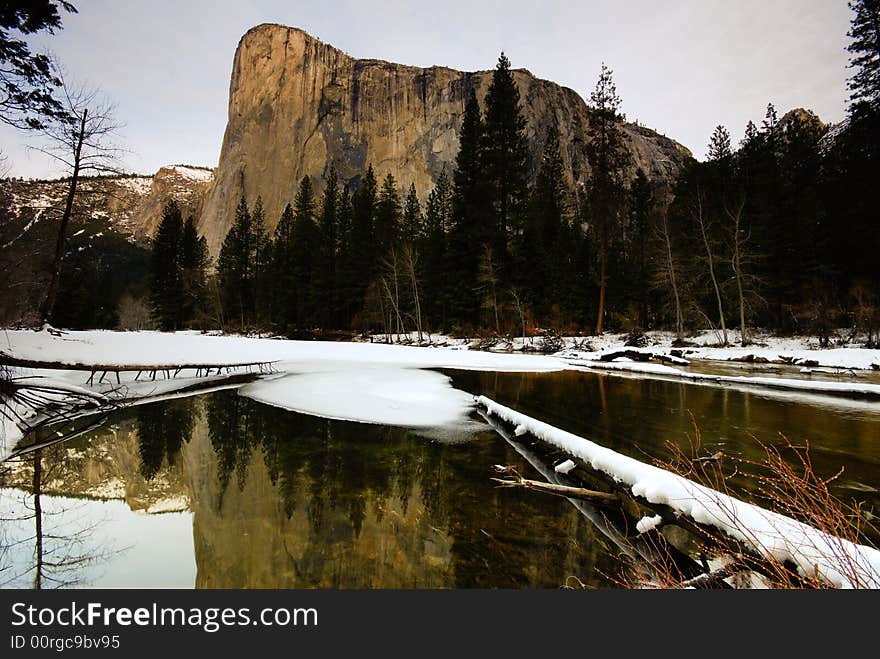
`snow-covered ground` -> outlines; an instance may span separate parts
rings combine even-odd
[[[362,343],[306,342],[232,336],[212,336],[195,333],[72,331],[58,336],[45,331],[8,330],[0,334],[0,352],[14,358],[59,364],[59,370],[16,369],[18,376],[42,377],[38,382],[72,390],[83,390],[89,371],[64,370],[64,366],[105,366],[191,364],[232,365],[250,362],[271,362],[280,376],[246,386],[242,394],[275,406],[315,415],[355,421],[425,428],[448,426],[463,420],[473,403],[468,395],[453,388],[445,376],[424,370],[434,368],[523,372],[547,372],[570,368],[562,359],[524,355],[506,355],[450,348],[430,349]],[[128,403],[172,396],[181,389],[207,380],[187,371],[177,378],[133,381],[137,371],[122,373],[120,386],[114,380],[86,388],[102,394],[123,396]],[[21,429],[4,418],[0,436],[0,459],[8,454],[22,437]],[[221,387],[227,375],[213,377]]]
[[[815,362],[815,367],[831,369],[880,371],[880,349],[865,349],[858,340],[822,350],[813,336],[779,337],[757,331],[751,338],[752,343],[744,347],[739,345],[739,332],[729,331],[730,347],[717,347],[721,340],[717,333],[708,331],[687,338],[687,346],[674,348],[675,333],[654,330],[646,335],[647,345],[641,349],[624,346],[628,335],[607,333],[600,336],[572,337],[561,337],[563,348],[553,354],[558,357],[579,359],[588,361],[597,360],[604,354],[620,350],[637,350],[668,356],[674,351],[689,360],[742,361],[751,356],[750,363],[760,364],[811,365]],[[514,337],[509,340],[501,339],[493,346],[487,349],[491,352],[514,353],[538,351],[542,343],[541,337]],[[433,333],[428,340],[435,344],[466,348],[477,348],[482,342],[478,339],[458,339]],[[403,342],[413,344],[417,339],[414,333],[401,336]],[[383,340],[385,336],[376,336],[375,340]]]
[[[481,395],[475,400],[489,413],[516,427],[516,435],[528,433],[564,450],[572,456],[583,460],[595,470],[605,473],[629,488],[634,496],[641,497],[652,503],[663,504],[696,521],[716,528],[750,545],[760,554],[780,561],[791,560],[806,574],[818,574],[835,586],[847,588],[857,587],[880,588],[880,551],[832,536],[785,516],[757,507],[653,465],[647,464],[515,411]],[[640,521],[638,530],[642,532],[657,525],[657,518],[647,518]]]
[[[690,372],[680,368],[649,362],[634,362],[624,359],[620,361],[609,362],[582,360],[571,362],[588,369],[634,374],[645,376],[682,379],[701,384],[721,384],[729,386],[754,387],[852,397],[880,400],[880,384],[849,380],[845,381],[830,381],[806,379],[796,379],[781,377],[760,377],[719,375],[696,372]]]
[[[208,168],[196,167],[184,165],[173,165],[166,168],[181,176],[200,182],[208,182],[214,179],[214,171]]]

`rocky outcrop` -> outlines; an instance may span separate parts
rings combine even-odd
[[[161,168],[152,178],[149,191],[140,201],[133,211],[130,221],[130,230],[134,236],[153,236],[161,219],[163,207],[169,198],[175,199],[181,207],[185,219],[189,214],[197,218],[201,215],[206,194],[214,174],[212,169],[176,165]]]
[[[161,218],[163,206],[169,198],[177,199],[186,217],[189,213],[198,218],[202,212],[205,195],[213,178],[213,169],[181,165],[163,166],[154,176],[105,176],[84,178],[79,183],[73,218],[75,223],[83,223],[92,220],[105,220],[116,230],[135,239],[153,236]],[[13,179],[0,182],[0,196],[9,203],[11,212],[22,219],[29,228],[46,219],[53,220],[59,218],[64,205],[69,185],[67,179],[47,180],[24,180]],[[11,237],[15,240],[28,240],[27,232]]]
[[[316,178],[317,188],[332,163],[343,181],[355,184],[370,163],[380,178],[390,172],[404,189],[413,183],[423,199],[445,167],[451,172],[458,149],[458,129],[471,88],[483,104],[493,72],[465,73],[438,66],[424,68],[354,58],[296,28],[268,24],[255,27],[242,37],[235,55],[230,88],[228,121],[216,175],[199,221],[200,232],[207,237],[210,250],[215,256],[232,221],[235,207],[243,191],[250,204],[262,195],[268,227],[273,228],[304,174]],[[576,92],[517,69],[514,74],[519,90],[534,162],[538,159],[549,126],[556,125],[560,131],[563,159],[572,184],[584,184],[589,172],[586,156],[591,111]],[[655,179],[671,180],[691,154],[682,145],[643,127],[627,124],[625,128],[635,165]]]

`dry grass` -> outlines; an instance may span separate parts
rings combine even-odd
[[[727,497],[749,501],[812,527],[826,535],[823,539],[799,547],[817,556],[841,578],[856,587],[880,588],[869,567],[860,563],[849,543],[868,544],[868,536],[878,537],[877,529],[867,522],[860,502],[847,503],[834,495],[830,486],[843,473],[843,469],[828,477],[816,473],[808,446],[796,447],[783,435],[779,447],[756,440],[762,457],[753,460],[722,454],[704,455],[699,429],[695,424],[686,449],[669,443],[671,458],[665,461],[654,460],[656,465],[714,490],[719,493],[714,502],[721,510],[727,524],[732,524],[738,538],[706,525],[690,524],[684,525],[694,534],[705,575],[684,581],[669,561],[658,560],[648,563],[626,560],[624,569],[614,580],[621,586],[645,588],[723,587],[722,583],[738,587],[825,589],[834,586],[818,566],[810,572],[800,569],[789,560],[782,560],[769,551],[761,551],[762,539],[742,520],[738,518]],[[648,538],[660,556],[668,553],[667,539],[659,532]]]

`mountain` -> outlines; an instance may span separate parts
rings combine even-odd
[[[141,298],[149,262],[146,238],[151,237],[160,222],[163,206],[169,197],[176,198],[185,212],[198,218],[213,172],[209,169],[175,165],[161,168],[154,176],[107,176],[80,179],[68,233],[64,286],[59,304],[59,322],[85,323],[89,326],[115,326],[115,313],[119,296],[127,291]],[[57,239],[58,221],[62,216],[69,184],[68,180],[34,180],[9,179],[0,181],[0,291],[0,323],[34,322],[35,311],[44,297]],[[91,290],[94,295],[83,297],[84,290]]]
[[[137,175],[88,177],[80,180],[73,217],[74,222],[85,222],[90,220],[107,219],[116,231],[135,239],[152,236],[161,219],[162,207],[169,197],[174,197],[186,213],[198,216],[201,212],[205,194],[213,177],[213,169],[180,165],[162,166],[154,176]],[[20,221],[26,229],[9,237],[2,243],[4,247],[26,237],[28,232],[45,218],[58,219],[63,210],[68,188],[68,179],[42,180],[8,179],[0,182],[0,194],[12,217]]]
[[[458,133],[467,98],[472,88],[483,106],[493,72],[462,72],[439,66],[422,68],[368,59],[356,59],[296,28],[264,23],[248,31],[239,43],[234,60],[230,88],[228,120],[215,179],[207,195],[199,227],[215,257],[232,222],[235,208],[243,191],[250,204],[262,195],[268,228],[273,229],[285,204],[292,200],[299,179],[306,174],[316,179],[318,189],[331,164],[335,166],[343,183],[354,184],[371,163],[380,181],[390,171],[404,190],[412,183],[423,200],[444,168],[451,172],[458,149]],[[534,163],[538,160],[549,125],[559,128],[563,159],[571,183],[584,184],[589,172],[586,155],[591,111],[578,93],[520,70],[514,71]],[[642,167],[651,179],[669,182],[692,155],[685,147],[651,130],[632,124],[624,125],[635,167]]]

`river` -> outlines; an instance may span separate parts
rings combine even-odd
[[[229,390],[131,408],[110,416],[102,426],[82,436],[4,465],[0,503],[3,525],[0,583],[7,587],[96,586],[154,586],[220,588],[554,588],[574,584],[600,588],[619,584],[620,550],[568,500],[519,490],[497,489],[491,481],[493,464],[513,465],[526,477],[541,479],[531,463],[475,414],[472,423],[442,433],[331,420],[286,411],[246,399]],[[641,460],[668,459],[670,442],[689,451],[697,427],[702,435],[702,451],[760,460],[761,444],[808,446],[816,472],[830,476],[844,469],[832,486],[837,497],[862,500],[869,513],[880,505],[880,408],[871,403],[590,373],[512,374],[448,371],[456,388],[482,395]],[[34,517],[34,465],[40,469],[40,528]],[[55,557],[35,566],[36,531],[44,537],[43,552]]]

